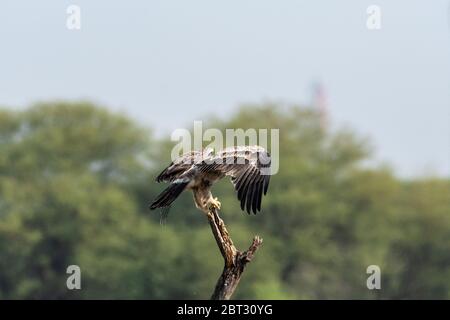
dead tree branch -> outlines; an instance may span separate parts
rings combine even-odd
[[[224,259],[224,268],[222,273],[218,280],[210,300],[229,300],[236,288],[239,282],[245,267],[252,259],[254,255],[262,243],[262,239],[257,236],[255,236],[251,245],[247,251],[242,252],[236,249],[223,221],[220,217],[217,209],[213,209],[206,213],[214,236],[217,244]]]

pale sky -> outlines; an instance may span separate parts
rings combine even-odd
[[[400,175],[407,177],[431,173],[450,176],[450,29],[448,0],[370,0],[337,1],[315,0],[306,1],[294,0],[243,0],[213,1],[209,0],[109,1],[101,0],[41,1],[3,0],[0,5],[0,105],[21,108],[37,101],[53,99],[89,99],[125,112],[145,125],[153,127],[160,136],[168,135],[175,128],[186,127],[210,114],[227,117],[241,102],[279,101],[297,103],[309,103],[311,82],[321,80],[326,87],[331,118],[335,125],[347,125],[372,138],[378,160],[390,163]],[[81,30],[71,31],[66,28],[67,8],[71,3],[81,7]],[[374,4],[381,8],[381,30],[367,30],[367,7]]]

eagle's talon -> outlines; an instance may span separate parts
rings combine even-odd
[[[206,207],[207,205],[208,210],[213,210],[215,209],[220,210],[221,206],[221,203],[219,202],[217,197],[213,198],[210,198],[207,202]]]

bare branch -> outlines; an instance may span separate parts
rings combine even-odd
[[[217,244],[224,259],[224,268],[222,273],[218,280],[214,291],[211,297],[212,300],[226,300],[230,299],[236,288],[239,282],[245,267],[253,258],[256,252],[262,243],[262,238],[255,236],[251,245],[247,251],[241,252],[235,247],[223,221],[219,215],[218,210],[213,209],[205,213],[208,219]]]

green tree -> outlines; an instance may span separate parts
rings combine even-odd
[[[22,111],[0,110],[0,299],[68,299],[79,298],[196,299],[209,297],[222,268],[222,262],[205,217],[194,207],[191,195],[186,192],[173,204],[166,225],[160,225],[158,212],[149,212],[147,205],[165,186],[156,184],[153,179],[170,160],[170,151],[174,143],[167,139],[155,140],[149,129],[143,128],[124,115],[113,113],[87,102],[52,102],[38,104]],[[264,237],[264,245],[245,273],[234,298],[258,299],[363,298],[367,299],[412,298],[450,298],[450,180],[443,178],[401,180],[390,167],[365,165],[371,158],[371,147],[367,139],[346,128],[331,130],[320,126],[319,114],[309,108],[269,104],[244,106],[228,119],[209,118],[209,128],[280,129],[280,171],[272,177],[268,195],[263,198],[261,214],[254,216],[242,212],[231,184],[225,179],[214,187],[213,192],[222,201],[222,215],[238,248],[246,248],[253,233]],[[72,264],[80,265],[82,273],[82,291],[66,289],[66,267]],[[368,291],[366,267],[373,264],[379,265],[382,273],[382,290]]]

